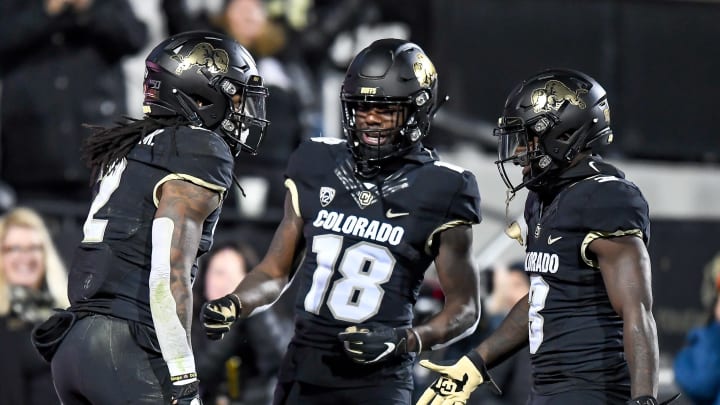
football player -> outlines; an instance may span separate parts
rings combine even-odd
[[[85,146],[85,156],[98,175],[95,193],[83,230],[84,237],[77,250],[69,275],[70,317],[75,321],[52,359],[53,378],[63,404],[156,404],[160,403],[199,404],[197,379],[190,341],[192,302],[191,285],[195,276],[197,258],[210,248],[224,197],[232,181],[234,158],[242,150],[255,153],[267,125],[264,114],[267,93],[250,54],[233,40],[215,33],[189,32],[168,38],[155,47],[147,58],[144,85],[144,118],[98,132],[89,138]]]
[[[439,104],[437,71],[428,57],[418,45],[394,38],[376,41],[358,53],[349,66],[342,85],[341,98],[345,139],[315,138],[301,144],[291,157],[287,167],[285,215],[263,260],[239,285],[233,294],[207,303],[203,310],[205,330],[211,336],[219,339],[237,317],[246,317],[277,299],[288,279],[296,255],[304,253],[292,280],[297,286],[295,331],[282,366],[275,395],[275,404],[410,404],[413,385],[411,368],[415,354],[447,344],[473,332],[478,320],[478,277],[470,261],[472,239],[471,226],[480,222],[479,194],[475,178],[469,171],[443,162],[422,144]],[[426,270],[434,262],[446,299],[443,310],[424,324],[412,327],[413,308]]]
[[[424,393],[418,404],[463,404],[474,389],[488,380],[487,370],[518,350],[529,350],[532,364],[532,383],[529,404],[657,404],[658,378],[658,346],[655,321],[652,312],[651,274],[647,246],[650,235],[648,205],[640,190],[622,172],[593,153],[599,146],[611,143],[610,111],[605,89],[588,75],[573,70],[547,70],[526,79],[510,93],[495,133],[499,141],[498,171],[512,194],[524,187],[529,190],[525,207],[526,235],[521,235],[526,249],[525,270],[531,277],[530,293],[514,306],[497,331],[453,365],[442,366],[427,362],[421,364],[442,374]],[[522,180],[516,185],[504,166],[509,163],[522,166]]]

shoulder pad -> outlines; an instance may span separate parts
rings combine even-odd
[[[649,207],[644,197],[638,187],[630,181],[612,176],[599,175],[587,179],[577,184],[571,192],[563,205],[571,204],[578,215],[576,218],[582,226],[590,231],[605,232],[611,233],[621,230],[639,230],[646,234],[649,229]]]
[[[472,224],[480,223],[482,219],[480,204],[480,194],[476,178],[470,171],[466,171],[458,166],[450,165],[456,168],[461,169],[460,174],[460,183],[452,198],[451,204],[448,209],[448,219],[453,220],[458,220]],[[457,171],[455,169],[450,170]]]
[[[152,151],[150,155],[151,164],[164,168],[171,173],[190,179],[197,184],[224,191],[231,186],[234,163],[234,159],[227,143],[217,134],[205,129],[182,126],[175,129],[167,128],[157,134],[150,140],[152,144]]]
[[[334,168],[336,157],[342,154],[349,153],[346,146],[345,141],[334,138],[317,137],[301,143],[290,156],[288,162],[285,173],[285,177],[297,180],[303,173],[306,176],[313,176],[318,172],[330,170]],[[329,160],[334,163],[328,163]]]
[[[437,160],[432,163],[436,166],[441,167],[442,167],[455,171],[459,173],[463,173],[467,170],[463,168],[457,165],[456,165],[442,161]]]

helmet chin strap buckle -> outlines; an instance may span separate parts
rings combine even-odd
[[[227,118],[222,121],[221,125],[224,130],[228,132],[232,132],[235,131],[236,127],[234,123],[228,119]]]
[[[552,159],[547,155],[543,155],[539,160],[538,162],[538,166],[540,169],[544,169],[548,167],[552,162]]]
[[[421,138],[422,134],[422,132],[417,128],[415,128],[410,132],[409,137],[411,142],[416,142]]]

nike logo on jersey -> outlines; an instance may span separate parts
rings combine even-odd
[[[552,238],[549,234],[547,241],[548,245],[552,245],[553,244],[563,238],[561,236],[554,238]]]
[[[600,170],[595,166],[595,162],[592,162],[592,161],[587,164],[594,170],[599,173],[600,173]]]
[[[388,209],[386,213],[387,218],[393,218],[405,216],[409,215],[409,212],[393,212],[392,209]]]

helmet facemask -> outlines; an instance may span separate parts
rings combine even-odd
[[[427,103],[429,97],[422,91],[418,97],[398,98],[388,98],[353,97],[343,94],[341,97],[343,113],[343,125],[348,144],[358,165],[358,172],[367,177],[375,176],[385,162],[405,154],[426,134],[429,127],[429,122],[428,118],[422,118],[422,114],[428,115],[428,106],[422,105]]]
[[[525,187],[533,191],[540,191],[548,186],[550,181],[569,167],[577,155],[582,152],[590,149],[594,141],[608,136],[612,132],[607,127],[592,135],[592,140],[588,140],[596,128],[597,120],[586,122],[581,128],[563,128],[560,120],[556,115],[549,113],[537,116],[526,122],[520,117],[501,117],[498,121],[498,127],[494,129],[494,135],[498,137],[498,159],[495,163],[505,184],[513,193]],[[519,185],[514,185],[504,166],[508,162],[524,167],[529,166],[529,172],[524,173],[522,181]]]
[[[247,84],[228,78],[220,78],[218,85],[221,90],[226,96],[228,104],[226,115],[219,125],[220,132],[225,137],[235,156],[243,151],[256,155],[270,121],[266,119],[265,99],[268,95],[268,89],[262,86],[262,79],[258,76],[251,76]]]
[[[363,177],[369,178],[377,175],[382,168],[391,168],[396,160],[419,146],[422,138],[428,134],[430,124],[438,106],[437,88],[438,82],[435,67],[419,46],[405,40],[386,38],[374,42],[357,54],[347,69],[340,95],[343,113],[342,121],[347,143],[356,163],[356,172]]]
[[[547,176],[567,165],[548,152],[546,142],[548,138],[547,134],[559,122],[558,118],[552,114],[546,114],[535,117],[527,122],[521,117],[501,117],[498,121],[498,126],[494,130],[494,136],[498,136],[498,159],[495,163],[506,186],[513,194],[524,187],[537,191],[545,185]],[[515,185],[505,167],[506,163],[529,168],[529,170],[524,170],[522,181]]]

